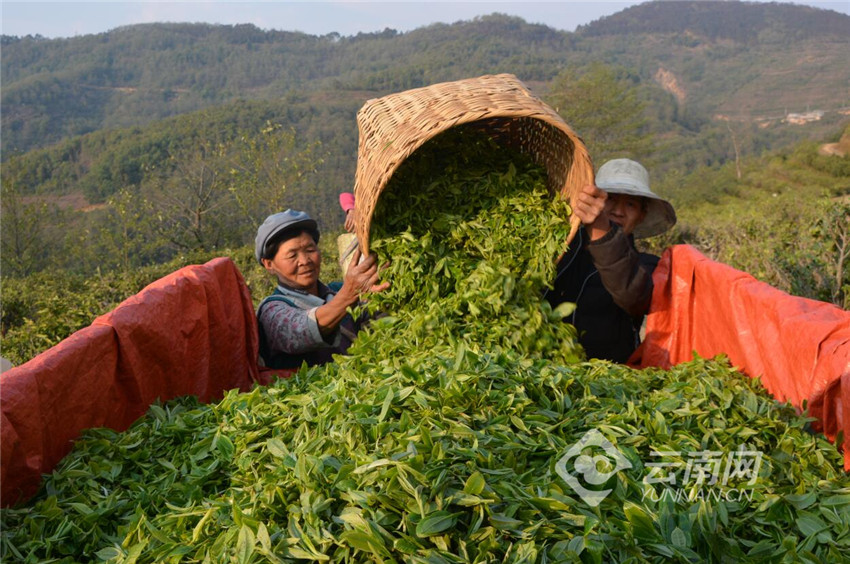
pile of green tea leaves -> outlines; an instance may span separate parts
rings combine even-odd
[[[325,367],[304,367],[293,377],[245,393],[229,392],[218,404],[200,405],[190,397],[155,406],[128,431],[91,430],[45,481],[40,494],[27,505],[2,511],[1,545],[3,562],[406,562],[415,563],[516,562],[697,562],[709,561],[842,562],[850,551],[850,480],[832,443],[807,431],[808,420],[770,398],[757,383],[732,369],[726,361],[697,359],[669,370],[635,370],[605,361],[584,360],[570,327],[540,299],[566,236],[568,209],[547,197],[541,171],[521,159],[466,131],[434,140],[400,169],[380,201],[375,220],[373,249],[390,264],[384,274],[392,289],[372,297],[367,309],[383,313],[360,336],[348,355]],[[728,459],[736,452],[759,453],[758,473],[733,475],[723,486],[684,477],[695,452],[704,460]],[[591,445],[570,455],[591,430],[604,437],[618,455],[598,463]],[[588,460],[609,475],[603,484],[585,480]],[[650,480],[660,463],[664,482]],[[589,504],[586,491],[606,494]],[[684,485],[684,496],[662,495]]]

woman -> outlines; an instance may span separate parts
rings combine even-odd
[[[342,283],[323,284],[320,280],[321,258],[318,246],[319,234],[317,223],[303,211],[287,210],[269,216],[258,230],[255,242],[255,257],[265,269],[276,277],[278,285],[273,295],[263,300],[257,311],[260,331],[260,356],[264,365],[271,368],[298,368],[304,361],[309,365],[323,364],[332,360],[332,354],[345,354],[361,325],[347,313],[347,309],[357,303],[363,294],[382,291],[388,287],[388,283],[378,284],[379,276],[375,255],[371,254],[361,261],[360,250],[356,250]]]

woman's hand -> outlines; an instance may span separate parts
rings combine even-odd
[[[377,265],[377,254],[371,253],[361,262],[361,252],[358,247],[352,254],[350,264],[344,278],[342,287],[333,299],[316,309],[316,317],[320,332],[324,335],[333,332],[345,316],[348,307],[357,303],[363,294],[382,292],[390,286],[390,282],[378,283],[381,269]]]
[[[359,246],[352,254],[348,269],[346,273],[340,293],[345,292],[347,300],[351,300],[351,304],[357,302],[362,294],[371,293],[377,293],[385,290],[390,286],[389,282],[379,283],[380,273],[377,263],[377,254],[371,253],[361,260],[362,255]]]
[[[347,232],[352,233],[355,231],[354,209],[351,209],[346,212],[344,227]]]

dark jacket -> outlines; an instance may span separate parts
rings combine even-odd
[[[601,239],[591,242],[583,228],[578,231],[569,248],[559,262],[553,288],[544,295],[553,307],[565,302],[576,303],[576,309],[566,320],[574,325],[579,333],[579,341],[590,358],[600,358],[625,363],[640,343],[640,329],[644,316],[648,311],[653,289],[652,275],[660,257],[637,251],[632,237],[625,235],[618,226],[612,224],[612,229]]]

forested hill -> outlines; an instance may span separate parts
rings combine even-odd
[[[660,84],[679,99],[680,117],[692,127],[704,116],[742,110],[762,117],[814,107],[834,109],[847,105],[846,85],[850,76],[845,57],[850,48],[850,17],[831,11],[791,5],[732,2],[649,2],[598,21],[571,34],[497,14],[452,24],[436,24],[402,34],[392,30],[346,37],[335,34],[316,36],[286,31],[263,31],[252,25],[150,24],[122,27],[106,33],[65,39],[2,37],[2,157],[101,129],[132,126],[241,99],[278,100],[287,95],[309,96],[316,92],[332,92],[337,101],[342,93],[355,108],[371,97],[432,83],[498,72],[511,72],[543,94],[550,81],[567,65],[585,65],[596,60],[633,69],[641,82]]]
[[[833,38],[846,40],[850,32],[850,18],[838,15],[834,12],[801,5],[773,3],[705,2],[668,1],[664,2],[651,2],[628,8],[616,14],[580,27],[577,31],[584,36],[594,36],[634,34],[683,33],[706,38],[715,41],[724,39],[746,44],[750,44],[773,40],[779,42],[787,41],[789,33],[796,40],[809,38],[826,39]]]
[[[582,45],[592,44],[595,56],[639,70],[640,75],[661,84],[677,98],[679,109],[697,118],[768,121],[793,113],[815,110],[837,111],[850,106],[847,89],[850,73],[845,56],[850,48],[850,17],[833,11],[790,4],[723,1],[699,2],[668,1],[643,3],[582,27],[577,32]]]
[[[263,31],[252,25],[218,26],[199,24],[149,24],[124,27],[102,34],[59,40],[3,37],[2,60],[3,150],[25,150],[98,129],[131,126],[240,99],[274,100],[290,94],[303,95],[318,91],[345,92],[360,105],[369,97],[437,82],[512,70],[527,80],[550,80],[558,71],[570,50],[570,36],[540,25],[530,25],[519,19],[496,15],[453,25],[434,25],[404,34],[392,30],[346,37],[333,34],[320,37],[286,31]]]

